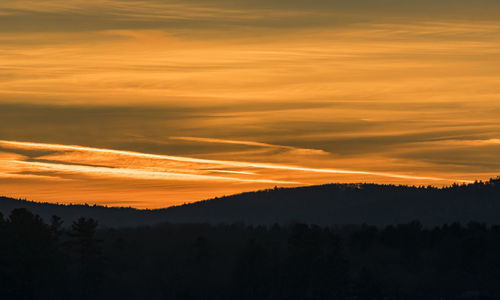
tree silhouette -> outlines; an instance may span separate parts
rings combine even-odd
[[[355,209],[368,203],[374,214],[401,213],[409,221],[401,223],[389,218],[388,225],[355,223],[348,225],[325,226],[326,219],[317,214],[320,225],[304,224],[246,225],[242,223],[216,225],[165,223],[154,226],[120,228],[98,227],[97,221],[88,218],[68,219],[70,225],[65,227],[60,217],[47,218],[48,224],[39,216],[25,209],[15,209],[0,217],[0,299],[202,299],[206,300],[219,299],[315,299],[417,300],[500,299],[500,226],[483,223],[484,219],[474,222],[460,214],[460,209],[477,208],[475,215],[485,214],[499,222],[497,204],[500,191],[498,181],[468,185],[457,185],[446,189],[363,185],[343,185],[315,187],[309,203],[320,203],[325,215],[340,216],[338,212],[327,211],[333,207]],[[254,199],[268,203],[278,203],[275,208],[285,204],[307,209],[302,199],[311,189],[279,189],[240,197],[235,203],[244,207]],[[441,225],[411,220],[408,210],[436,207],[428,213],[437,216],[457,212],[457,222]],[[223,209],[232,204],[232,199],[214,203]],[[356,210],[364,221],[367,212]],[[282,192],[290,201],[280,202]],[[405,206],[401,211],[389,209]],[[265,224],[272,219],[261,218]],[[248,201],[239,201],[248,196]]]
[[[36,292],[47,295],[56,290],[55,284],[52,280],[57,277],[56,273],[60,272],[58,260],[59,250],[55,242],[53,234],[49,226],[37,215],[35,215],[26,209],[20,208],[12,211],[8,219],[2,222],[2,229],[0,232],[0,247],[1,251],[0,260],[0,281],[3,285],[2,293],[7,299],[11,298],[18,299],[29,299],[38,297]]]
[[[72,245],[78,261],[79,277],[79,287],[82,297],[89,299],[93,299],[96,298],[98,288],[100,287],[102,260],[100,242],[96,237],[96,233],[98,222],[91,218],[80,218],[73,222],[71,236],[73,239]]]
[[[59,216],[53,215],[51,219],[50,228],[54,235],[56,239],[60,239],[58,238],[63,234],[62,225],[64,223],[62,219]]]

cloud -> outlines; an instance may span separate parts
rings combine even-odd
[[[21,164],[5,166],[9,160],[159,172],[320,184],[330,182],[370,181],[380,183],[445,185],[456,179],[487,179],[486,175],[499,170],[496,162],[500,112],[499,89],[500,40],[499,1],[411,0],[327,0],[214,0],[165,1],[161,0],[3,0],[0,4],[0,139],[8,141],[39,141],[54,145],[88,145],[87,149],[29,147],[7,148],[21,156],[1,157],[0,172],[14,174]],[[112,194],[127,185],[141,181],[136,193],[151,189],[149,197],[168,194],[169,199],[192,201],[225,194],[270,187],[275,184],[201,180],[184,181],[158,180],[144,181],[105,173],[107,187],[88,173],[58,173],[80,179],[65,184],[67,196],[77,193],[80,200],[92,195]],[[57,192],[59,185],[31,185],[19,183],[1,188],[16,191],[31,190],[35,198]],[[87,186],[97,186],[98,194]]]
[[[450,145],[463,146],[485,146],[496,145],[500,145],[500,139],[496,138],[491,138],[493,139],[462,139],[446,140],[442,140],[434,142],[434,143]]]
[[[229,181],[244,182],[261,183],[284,184],[299,184],[295,182],[280,181],[261,179],[248,179],[229,177],[203,175],[199,175],[182,173],[162,172],[139,170],[135,169],[117,168],[99,167],[79,165],[58,164],[27,161],[10,161],[13,163],[21,165],[31,171],[48,171],[63,172],[87,174],[99,177],[106,176],[132,178],[144,180],[177,180],[181,181],[185,180],[190,181]]]
[[[209,2],[196,0],[174,1],[147,0],[143,1],[95,0],[48,0],[44,1],[30,0],[5,0],[0,3],[0,16],[15,16],[6,20],[10,26],[1,26],[2,30],[12,30],[16,28],[36,30],[36,26],[46,30],[62,31],[67,30],[111,29],[180,28],[215,29],[235,27],[241,30],[242,26],[257,28],[270,28],[274,27],[289,28],[332,26],[343,26],[358,23],[409,20],[426,20],[433,19],[444,20],[463,19],[496,20],[496,13],[500,5],[495,1],[478,0],[473,3],[465,1],[439,1],[423,0],[419,1],[403,0],[384,1],[384,5],[372,0],[345,1],[341,0],[326,1],[322,0],[300,1],[254,1],[246,0],[236,1],[218,0]],[[69,25],[62,27],[56,27],[63,24]]]
[[[5,179],[12,179],[33,180],[38,180],[59,181],[65,181],[70,180],[56,176],[52,176],[44,175],[33,174],[13,173],[0,172],[0,178]]]
[[[9,28],[0,27],[0,31],[38,31],[43,30],[55,32],[68,31],[73,32],[99,30],[148,29],[165,29],[169,28],[186,29],[216,29],[228,25],[260,27],[265,24],[288,27],[293,25],[293,20],[306,24],[304,20],[314,20],[310,11],[284,6],[278,9],[271,9],[256,5],[236,5],[230,3],[224,4],[216,2],[180,1],[166,1],[148,0],[144,1],[94,0],[85,1],[75,0],[62,1],[58,0],[37,1],[33,0],[8,0],[0,2],[0,20],[9,24]],[[316,15],[323,13],[316,10]]]
[[[27,0],[7,0],[0,3],[0,8],[5,12],[21,15],[24,13],[45,13],[55,15],[74,15],[93,16],[97,15],[113,17],[117,19],[124,18],[129,19],[187,19],[206,18],[227,17],[233,15],[245,15],[242,11],[229,9],[212,5],[205,5],[189,3],[189,1],[179,2],[171,1],[167,2],[163,1],[128,1],[106,0],[87,0],[83,1],[77,0],[49,0],[45,1]]]
[[[40,149],[62,151],[79,151],[93,153],[101,153],[150,159],[209,165],[228,167],[266,169],[286,171],[291,171],[334,174],[348,174],[367,175],[414,180],[449,181],[457,181],[450,179],[428,176],[417,176],[384,172],[379,172],[318,168],[312,168],[289,165],[284,165],[268,163],[260,163],[236,161],[213,160],[188,157],[165,155],[151,154],[128,151],[87,147],[83,146],[40,143],[12,141],[0,140],[0,145],[9,148],[34,149]],[[127,174],[131,175],[135,174],[135,170],[130,171],[128,174],[126,170],[111,171],[114,169],[108,171],[114,174]],[[58,167],[70,170],[74,167],[65,165]],[[79,166],[76,170],[90,170],[83,166]],[[48,168],[45,164],[34,163],[33,166],[44,166]],[[105,172],[108,168],[105,169],[95,169]],[[150,174],[146,170],[144,175]],[[166,173],[166,177],[173,175]],[[182,174],[189,177],[189,174]],[[206,178],[204,175],[199,178]],[[468,182],[463,180],[458,180],[464,182]]]
[[[220,173],[237,174],[250,175],[254,175],[257,173],[252,172],[238,171],[224,170],[208,169],[206,170],[210,172]]]
[[[249,141],[235,140],[222,139],[212,138],[188,137],[169,137],[169,139],[178,140],[198,142],[207,143],[216,143],[225,144],[242,145],[259,147],[281,149],[291,151],[294,153],[304,155],[325,155],[330,154],[324,150],[316,149],[312,149],[293,147],[294,146],[277,145],[265,143]]]

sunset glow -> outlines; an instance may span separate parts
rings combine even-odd
[[[366,182],[440,186],[486,179],[500,175],[500,24],[498,18],[500,3],[493,1],[384,1],[383,5],[374,1],[254,1],[187,1],[8,0],[0,2],[0,194],[38,201],[84,203],[155,208],[259,189],[345,182]]]

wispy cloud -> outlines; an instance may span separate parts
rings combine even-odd
[[[192,3],[169,1],[168,3],[164,1],[127,1],[105,0],[63,0],[34,1],[32,0],[16,0],[14,1],[5,1],[0,4],[0,9],[10,12],[20,14],[24,12],[49,13],[55,14],[100,15],[115,15],[116,17],[145,18],[178,18],[183,19],[209,17],[217,17],[226,16],[230,14],[237,15],[244,12],[234,9],[232,10],[214,6],[203,5]]]
[[[148,171],[135,169],[119,168],[100,167],[80,165],[61,164],[24,161],[10,161],[13,163],[26,167],[31,171],[47,171],[66,172],[92,175],[101,177],[105,175],[116,177],[132,178],[146,180],[171,180],[206,181],[227,181],[244,182],[261,183],[284,184],[299,184],[296,182],[281,181],[261,179],[245,179],[241,178],[203,175],[199,175],[182,173],[163,172],[155,171]]]
[[[202,159],[189,157],[153,154],[119,150],[97,148],[73,145],[66,145],[42,143],[25,142],[0,140],[0,144],[4,147],[9,147],[25,149],[52,150],[61,151],[80,151],[94,153],[102,153],[159,160],[164,160],[188,163],[195,163],[207,165],[213,165],[225,167],[251,168],[260,169],[266,169],[286,171],[319,173],[336,174],[346,174],[367,175],[414,180],[420,180],[443,181],[449,182],[458,181],[467,182],[464,180],[458,180],[428,176],[420,176],[400,174],[385,172],[375,172],[369,171],[351,170],[324,168],[312,168],[299,166],[268,163],[263,163]],[[126,174],[126,172],[120,172],[116,174]],[[70,169],[70,167],[64,166],[60,168],[66,168]],[[134,171],[128,174],[135,174]]]
[[[496,138],[491,138],[493,139],[465,139],[441,140],[433,143],[450,145],[463,146],[483,146],[500,145],[500,139]]]
[[[51,176],[45,175],[31,174],[15,173],[1,172],[0,170],[0,178],[7,179],[29,179],[40,180],[59,181],[63,181],[70,180],[56,176]]]
[[[238,171],[222,170],[208,169],[207,171],[211,172],[220,173],[236,174],[249,175],[255,175],[255,173],[253,172]]]
[[[329,153],[325,151],[318,149],[310,149],[290,146],[282,145],[278,145],[266,143],[259,142],[238,140],[222,139],[213,138],[191,137],[170,137],[170,139],[175,140],[179,140],[196,142],[209,143],[216,143],[225,144],[242,145],[260,147],[269,148],[282,149],[292,151],[297,154],[310,155],[324,155]]]

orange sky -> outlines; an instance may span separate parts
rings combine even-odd
[[[485,0],[473,1],[343,0],[281,1],[176,1],[60,0],[7,0],[0,3],[0,194],[23,197],[39,201],[107,204],[155,208],[256,189],[338,182],[365,182],[444,185],[500,175],[500,40],[499,2]]]

